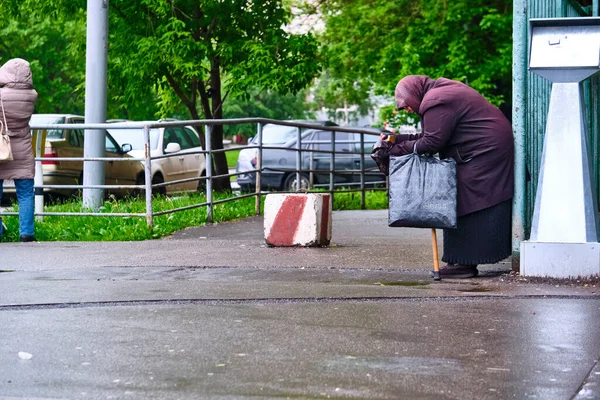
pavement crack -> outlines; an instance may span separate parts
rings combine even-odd
[[[228,299],[211,298],[203,299],[168,299],[146,300],[100,301],[27,304],[11,305],[0,305],[0,311],[37,310],[80,308],[122,307],[139,306],[159,306],[202,305],[275,304],[300,304],[323,303],[340,303],[395,302],[399,303],[406,302],[458,302],[481,301],[522,300],[558,299],[573,300],[600,300],[600,295],[589,296],[571,295],[529,295],[507,296],[498,295],[490,296],[475,296],[415,297],[340,297],[286,298],[250,298]]]

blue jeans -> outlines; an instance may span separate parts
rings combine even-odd
[[[34,179],[16,179],[14,180],[16,191],[18,204],[19,218],[19,227],[20,235],[27,235],[34,236]],[[0,199],[2,198],[3,186],[3,180],[0,180]],[[0,236],[2,236],[2,224],[0,218]]]

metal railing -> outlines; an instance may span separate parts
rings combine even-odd
[[[326,126],[308,123],[292,122],[260,118],[244,118],[240,119],[202,120],[112,123],[95,123],[31,125],[36,151],[36,173],[35,177],[36,199],[36,217],[41,218],[45,216],[91,216],[114,217],[136,217],[145,218],[149,227],[153,227],[153,217],[206,206],[208,222],[213,222],[214,205],[255,196],[255,213],[260,214],[261,197],[270,192],[262,185],[264,175],[272,172],[288,174],[296,173],[296,182],[301,182],[303,174],[309,174],[310,187],[306,191],[328,191],[332,196],[337,192],[361,192],[361,207],[366,208],[365,190],[367,186],[380,185],[373,190],[387,190],[387,179],[379,172],[365,171],[365,158],[370,156],[364,152],[364,135],[375,135],[373,129]],[[91,129],[95,130],[136,129],[142,128],[144,133],[144,158],[123,157],[43,157],[44,133],[48,130],[78,130]],[[205,149],[186,153],[186,155],[203,154],[206,159],[206,173],[204,177],[179,179],[152,185],[152,162],[164,158],[181,156],[180,152],[158,156],[151,156],[150,130],[156,128],[179,127],[185,126],[200,127],[204,130]],[[68,161],[84,162],[88,161],[111,162],[142,162],[144,166],[144,184],[126,185],[82,185],[59,185],[43,184],[43,161],[61,162]],[[145,213],[106,213],[89,210],[78,212],[52,212],[44,211],[43,193],[53,189],[99,189],[129,193],[135,190],[145,192]],[[212,149],[211,132],[214,125],[236,125],[239,124],[257,124],[256,143],[242,147],[246,149],[256,149],[256,165],[254,169],[219,175],[214,175],[212,159],[214,154],[234,149]],[[206,201],[182,207],[153,211],[153,189],[199,180],[204,180],[206,184]],[[217,200],[213,199],[213,179],[255,174],[254,192],[236,193],[231,197]],[[263,127],[267,124],[295,127],[297,131],[295,147],[264,145],[262,139]],[[263,154],[264,150],[285,150],[295,152],[295,168],[282,169],[271,166],[263,167]],[[336,145],[353,143],[360,144],[359,151],[344,151],[343,156],[356,156],[359,161],[357,169],[336,170]],[[307,140],[303,141],[303,130],[313,129],[332,132],[330,141]],[[314,154],[330,154],[329,169],[313,169]],[[360,133],[360,141],[335,141],[335,132]],[[336,177],[350,175],[359,175],[359,180],[355,182],[336,183]],[[327,183],[314,183],[315,177],[328,174],[329,178]],[[314,149],[314,145],[328,143],[330,150]],[[0,216],[19,215],[15,212],[0,210]],[[382,179],[366,181],[365,176],[376,175]],[[306,153],[310,167],[306,168]]]

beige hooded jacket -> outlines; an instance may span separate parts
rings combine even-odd
[[[33,179],[35,167],[29,123],[37,97],[37,92],[33,89],[32,76],[29,62],[19,58],[8,60],[0,69],[0,113],[0,118],[4,124],[4,117],[8,126],[8,133],[11,139],[11,146],[14,160],[0,164],[0,179]]]

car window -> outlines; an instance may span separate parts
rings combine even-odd
[[[65,123],[65,116],[51,116],[39,114],[33,114],[30,121],[30,126],[41,125],[57,124],[61,124]],[[65,136],[65,131],[61,129],[51,129],[47,131],[46,139],[63,139]]]
[[[195,147],[190,136],[187,133],[183,127],[177,127],[176,130],[177,137],[179,138],[181,145],[182,149],[189,149],[193,147]]]
[[[124,144],[131,144],[133,150],[144,150],[144,134],[143,129],[139,128],[134,129],[111,129],[107,130],[117,143],[120,147]],[[150,129],[150,145],[151,149],[158,149],[158,142],[160,131],[158,128]]]
[[[379,138],[379,136],[367,134],[356,134],[354,148],[356,152],[370,153],[372,150],[374,145],[377,141]],[[360,139],[361,135],[364,137],[363,146],[362,150],[361,151],[361,146]]]
[[[201,147],[201,143],[199,138],[197,134],[192,130],[188,128],[183,128],[190,141],[192,145],[192,147]]]
[[[107,151],[116,153],[120,150],[120,146],[118,146],[118,145],[111,136],[107,134],[105,137],[105,150]]]
[[[262,136],[263,144],[282,144],[292,139],[295,139],[297,135],[297,127],[283,126],[280,125],[266,124],[263,128]]]
[[[167,128],[164,130],[163,145],[163,152],[167,147],[169,143],[180,143],[177,137],[173,128]]]
[[[335,137],[335,152],[348,152],[353,151],[354,144],[350,142],[352,142],[352,134],[344,132],[336,132]],[[328,131],[317,131],[312,140],[314,144],[314,149],[318,150],[322,150],[331,151],[331,142],[332,132]]]
[[[68,141],[71,146],[76,147],[80,147],[80,148],[84,147],[84,131],[82,130],[76,129],[78,130],[71,130],[63,131],[68,134]]]
[[[271,123],[264,125],[262,134],[263,140],[263,144],[267,144],[272,145],[285,143],[296,138],[298,128],[293,126],[284,126]],[[289,120],[286,122],[294,122],[330,126],[337,126],[335,122],[327,121],[301,120]],[[248,143],[251,144],[257,143],[257,136],[253,136]],[[304,133],[311,128],[301,127],[301,133]]]
[[[182,149],[189,149],[194,147],[189,137],[181,127],[176,127],[172,128],[166,128],[164,132],[163,149],[164,151],[169,143],[178,143]]]
[[[312,144],[312,148],[316,150],[320,150],[329,151],[331,150],[331,132],[327,131],[317,131],[310,140]]]
[[[74,147],[84,148],[84,144],[85,130],[70,130],[68,137],[69,144]],[[105,135],[105,150],[112,152],[119,152],[120,147],[110,135]]]

